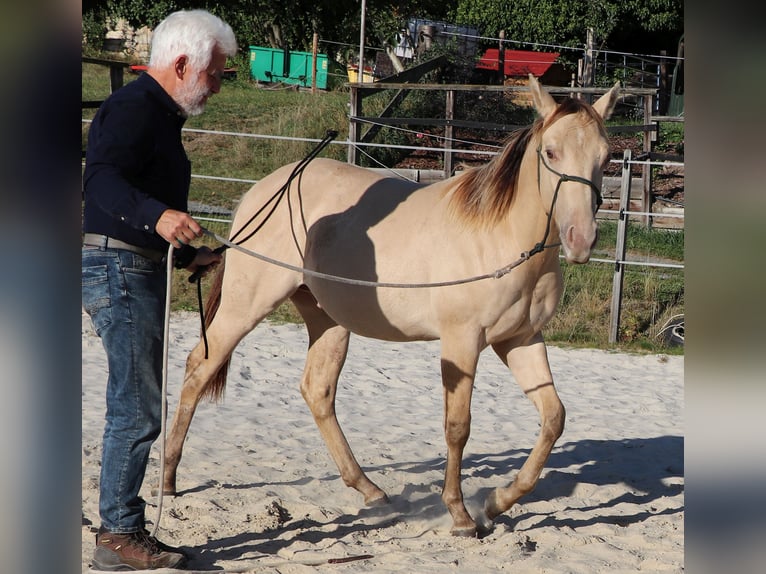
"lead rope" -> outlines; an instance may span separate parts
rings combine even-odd
[[[166,260],[166,293],[164,323],[163,334],[163,352],[161,416],[159,485],[158,489],[156,518],[151,536],[156,537],[160,522],[162,510],[163,498],[165,444],[167,413],[168,350],[170,314],[170,309],[172,285],[173,259],[173,245],[169,244]]]

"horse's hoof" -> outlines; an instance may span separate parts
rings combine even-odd
[[[485,537],[492,533],[494,529],[494,522],[487,517],[486,515],[482,514],[476,518],[477,526],[477,536],[481,538]]]
[[[450,531],[453,536],[467,538],[472,538],[476,537],[477,533],[476,527],[465,527],[461,528],[454,528]]]

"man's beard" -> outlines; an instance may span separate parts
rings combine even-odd
[[[192,84],[184,84],[176,95],[176,101],[187,117],[198,115],[204,111],[208,92],[207,86],[200,82],[196,82]]]

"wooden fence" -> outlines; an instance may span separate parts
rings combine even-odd
[[[471,153],[466,150],[455,149],[454,128],[467,128],[480,130],[511,131],[522,126],[455,119],[456,92],[486,93],[495,92],[525,95],[530,89],[526,86],[440,84],[390,83],[383,81],[371,83],[347,83],[350,90],[350,102],[348,162],[359,165],[360,156],[359,147],[370,143],[382,126],[438,127],[443,129],[443,166],[444,178],[454,174],[454,160],[457,155]],[[660,122],[673,121],[683,121],[683,119],[652,116],[656,90],[645,88],[622,88],[622,94],[638,96],[643,100],[644,125],[611,125],[607,127],[608,133],[643,133],[643,159],[648,160],[641,168],[641,177],[632,184],[640,186],[639,211],[646,214],[640,219],[647,227],[652,224],[650,209],[652,205],[652,175],[651,162],[662,158],[654,152],[653,147],[658,138]],[[402,118],[393,116],[396,109],[409,91],[424,90],[435,95],[442,94],[444,99],[444,118]],[[392,90],[394,94],[390,102],[379,116],[365,116],[363,110],[364,99],[384,90]],[[553,95],[578,95],[589,98],[602,95],[608,89],[596,88],[545,87]],[[363,134],[364,125],[372,126]]]

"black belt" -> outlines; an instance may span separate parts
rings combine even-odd
[[[157,263],[161,262],[165,256],[164,252],[158,250],[136,246],[105,235],[89,233],[83,234],[83,245],[89,247],[101,248],[103,249],[110,248],[126,250],[143,256]]]

